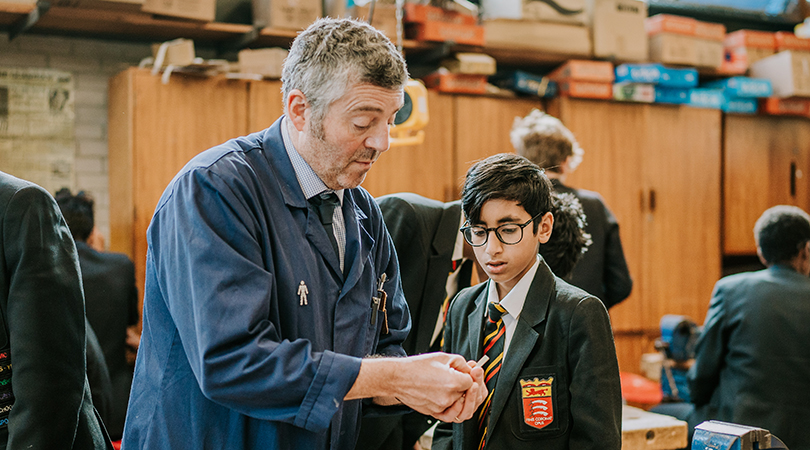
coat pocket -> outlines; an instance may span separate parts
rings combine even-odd
[[[557,436],[567,431],[569,411],[567,391],[567,384],[559,370],[554,366],[545,366],[525,369],[521,372],[513,389],[512,395],[517,413],[517,420],[512,422],[512,432],[519,440],[532,440]]]

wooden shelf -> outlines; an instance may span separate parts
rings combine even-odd
[[[203,22],[156,16],[139,11],[137,4],[120,4],[113,7],[114,3],[100,0],[90,0],[101,6],[92,8],[86,7],[52,6],[26,33],[66,35],[120,40],[124,39],[157,42],[178,38],[192,39],[201,45],[222,47],[246,41],[248,47],[288,46],[297,35],[298,31],[264,27],[253,40],[243,38],[254,31],[252,25],[211,22]],[[462,45],[451,46],[452,52],[484,52],[495,58],[499,64],[527,67],[546,67],[558,64],[575,56],[565,54],[541,53],[511,48],[485,47]],[[31,4],[4,2],[0,0],[0,30],[5,30],[22,20],[37,7]],[[438,43],[404,40],[403,45],[404,51],[410,56],[418,57],[420,53],[431,51],[442,44]]]

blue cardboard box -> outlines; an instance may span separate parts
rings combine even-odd
[[[760,98],[772,96],[772,88],[770,80],[738,76],[706,83],[704,87],[717,88],[722,89],[728,94],[733,97]]]
[[[698,83],[698,74],[696,69],[688,68],[669,68],[660,64],[650,63],[648,64],[622,64],[616,67],[615,72],[616,78],[615,82],[649,83],[664,87],[675,88],[688,88],[697,87]]]
[[[688,105],[693,107],[713,109],[722,109],[723,105],[725,101],[725,97],[721,89],[701,88],[694,88],[690,90]]]
[[[556,82],[552,81],[545,77],[518,70],[513,71],[499,72],[490,78],[490,82],[502,88],[511,90],[518,93],[538,96],[541,97],[552,97],[556,95],[558,90]]]
[[[689,102],[690,96],[690,89],[680,88],[675,88],[661,87],[660,85],[655,87],[655,103],[685,104]]]
[[[723,112],[741,114],[756,114],[758,107],[758,101],[756,98],[746,97],[737,97],[729,96],[728,93],[724,93],[724,101],[721,108]]]

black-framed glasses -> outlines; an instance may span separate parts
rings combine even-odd
[[[535,220],[546,213],[540,213],[522,224],[513,224],[509,223],[500,225],[497,227],[488,228],[479,226],[465,226],[460,229],[467,243],[474,247],[479,247],[485,245],[488,241],[489,232],[494,231],[499,241],[506,245],[514,245],[519,243],[523,237],[523,229]]]

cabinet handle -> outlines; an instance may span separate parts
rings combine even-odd
[[[656,192],[654,189],[650,189],[649,194],[649,206],[650,212],[654,212],[656,208]]]
[[[790,196],[795,198],[796,196],[796,173],[797,169],[795,161],[792,161],[790,167]]]

